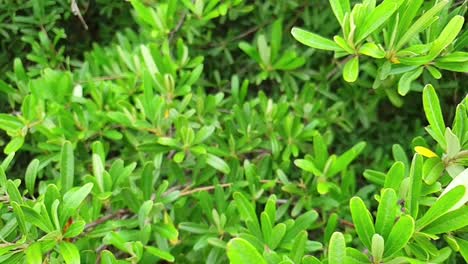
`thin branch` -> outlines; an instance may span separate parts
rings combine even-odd
[[[232,183],[224,183],[226,184],[221,184],[213,186],[209,186],[201,187],[190,190],[182,191],[180,194],[180,196],[185,196],[200,192],[204,191],[208,191],[212,190],[216,188],[216,186],[219,186],[223,188],[230,187],[232,186]]]
[[[130,213],[128,209],[121,209],[109,215],[104,216],[90,223],[85,226],[84,233],[88,233],[92,230],[97,226],[106,222],[109,220],[117,218],[122,218],[122,217],[127,215]]]
[[[88,26],[85,21],[78,6],[76,2],[76,0],[71,0],[71,10],[74,15],[77,16],[85,29],[86,30],[88,30]]]

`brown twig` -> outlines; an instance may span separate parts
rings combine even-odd
[[[204,191],[208,191],[212,190],[216,188],[216,186],[220,186],[220,187],[224,188],[232,186],[232,183],[223,183],[225,184],[221,184],[212,186],[206,186],[193,189],[184,191],[183,190],[180,194],[180,196],[185,196]]]
[[[92,230],[97,226],[106,222],[109,220],[117,218],[120,218],[129,214],[130,213],[128,209],[122,209],[113,213],[102,217],[86,225],[83,233],[88,233]]]
[[[340,221],[339,221],[341,225],[353,228],[355,228],[354,224],[353,223],[346,220],[341,219]]]

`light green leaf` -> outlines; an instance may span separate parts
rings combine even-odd
[[[450,212],[442,216],[424,228],[424,233],[435,235],[445,233],[447,233],[458,230],[467,226],[468,222],[466,219],[468,219],[468,206],[465,206]]]
[[[398,8],[402,1],[384,0],[381,4],[376,7],[366,18],[362,26],[356,29],[355,40],[356,43],[359,43],[385,23],[393,14]]]
[[[175,259],[173,255],[168,252],[162,250],[155,247],[149,246],[145,246],[145,249],[151,254],[160,258],[161,259],[171,262],[174,262]]]
[[[413,158],[410,170],[410,174],[409,178],[410,182],[409,184],[409,188],[406,201],[407,207],[410,215],[416,218],[418,214],[419,208],[419,204],[421,192],[422,184],[422,174],[423,160],[421,155],[415,154]]]
[[[4,149],[4,153],[8,155],[13,153],[17,151],[23,146],[24,142],[24,137],[20,136],[18,137],[14,137],[7,145]]]
[[[398,198],[395,190],[389,188],[387,189],[383,189],[381,199],[378,207],[376,220],[375,225],[375,230],[378,234],[382,235],[383,238],[387,238],[392,228],[396,218],[397,214],[397,206]]]
[[[374,263],[381,263],[385,247],[384,246],[384,238],[378,234],[374,234],[372,238],[372,246],[371,251]]]
[[[115,257],[111,252],[107,250],[103,250],[101,253],[101,264],[117,264],[117,261]]]
[[[312,173],[316,176],[318,176],[322,175],[322,172],[319,170],[317,168],[312,161],[304,159],[296,159],[295,161],[294,159],[294,164],[298,167],[307,172],[311,172]]]
[[[433,86],[429,84],[424,87],[423,94],[423,101],[424,111],[428,121],[431,129],[434,133],[435,139],[445,150],[446,147],[445,137],[444,135],[445,129],[445,125],[442,114],[438,97]]]
[[[445,194],[440,196],[438,200],[434,203],[424,215],[424,216],[417,220],[416,224],[416,228],[421,231],[425,227],[445,214],[450,211],[451,208],[460,201],[463,196],[465,195],[466,189],[464,186],[459,185]]]
[[[66,141],[63,145],[61,150],[60,171],[60,176],[62,187],[62,193],[64,193],[73,187],[74,179],[74,161],[73,148],[72,144],[68,141]]]
[[[265,66],[267,66],[271,64],[271,49],[268,45],[265,35],[261,34],[260,34],[257,39],[257,47],[260,57],[261,60]]]
[[[412,236],[414,232],[414,219],[407,215],[401,216],[392,229],[386,241],[385,248],[384,257],[389,257],[396,253],[404,247],[408,242]]]
[[[51,221],[46,221],[40,214],[33,209],[28,206],[23,206],[22,204],[21,208],[25,216],[26,221],[36,226],[40,229],[47,233],[49,233],[54,229],[52,225],[48,223]]]
[[[31,196],[33,195],[35,187],[35,183],[38,169],[39,165],[39,160],[37,159],[35,159],[31,161],[26,169],[25,176],[25,183],[28,191]]]
[[[452,18],[437,38],[433,43],[429,52],[429,57],[432,59],[436,58],[445,48],[453,42],[462,28],[464,23],[464,17],[457,15]]]
[[[357,80],[359,73],[359,58],[356,56],[345,63],[343,70],[343,77],[345,81],[350,82],[354,82]]]
[[[345,263],[346,255],[346,245],[344,237],[342,233],[338,232],[334,232],[331,237],[329,246],[328,255],[328,263]]]
[[[287,242],[293,240],[300,232],[309,228],[316,221],[318,217],[318,213],[314,210],[311,210],[307,212],[298,217],[294,222],[293,226],[287,230],[287,232],[284,238],[284,241]]]
[[[278,54],[281,49],[281,45],[283,37],[282,34],[283,33],[282,20],[280,19],[276,19],[272,26],[271,33],[271,61],[276,61]]]
[[[365,246],[369,249],[371,249],[371,243],[372,237],[375,232],[374,225],[371,213],[369,212],[361,198],[357,197],[353,197],[350,201],[350,208],[353,221],[354,222],[356,231],[360,239]]]
[[[349,0],[329,0],[330,4],[334,14],[341,26],[343,26],[345,15],[345,14],[350,12],[350,4]]]
[[[434,22],[437,15],[445,6],[449,1],[447,0],[440,1],[430,9],[423,14],[420,18],[415,21],[412,25],[402,36],[398,41],[395,47],[396,50],[400,50],[406,43],[416,36],[422,31],[428,27]]]
[[[23,198],[20,193],[17,187],[13,181],[9,179],[8,180],[6,183],[6,191],[9,197],[10,201],[12,201],[16,202],[21,205],[22,203],[23,205]]]
[[[424,162],[423,169],[423,178],[424,182],[428,185],[432,185],[433,184],[441,177],[443,172],[445,168],[445,165],[442,160],[438,157],[434,157],[429,159],[428,159]]]
[[[295,263],[300,263],[305,251],[308,233],[305,231],[301,231],[296,237],[293,243],[291,252],[290,253],[290,257],[294,262]]]
[[[236,203],[236,207],[237,207],[241,217],[244,221],[249,221],[253,223],[255,230],[256,228],[257,233],[261,234],[260,228],[255,210],[255,208],[252,204],[243,194],[239,192],[234,192],[233,197]]]
[[[225,174],[229,174],[230,172],[230,168],[228,164],[225,161],[218,157],[214,155],[208,153],[207,155],[206,153],[206,162],[212,167],[224,173]]]
[[[392,166],[387,173],[385,180],[384,187],[385,188],[392,188],[395,192],[399,192],[400,187],[403,180],[405,176],[405,166],[403,162],[400,161],[396,161]]]
[[[445,133],[445,138],[447,145],[447,151],[446,149],[447,157],[445,158],[449,159],[453,158],[455,156],[460,152],[461,148],[460,142],[457,136],[452,132],[450,128],[446,128]]]
[[[91,191],[93,187],[93,183],[88,183],[81,187],[76,187],[71,189],[64,194],[63,199],[61,206],[60,222],[62,226],[67,221],[69,217],[75,214],[78,208]]]
[[[410,91],[411,87],[411,83],[418,78],[422,73],[424,68],[422,67],[418,67],[418,68],[412,71],[407,72],[402,75],[398,83],[398,93],[403,96],[404,96]]]
[[[27,249],[25,250],[26,256],[26,260],[28,264],[42,264],[42,254],[41,247],[40,243],[36,242],[29,245]]]
[[[354,160],[358,157],[360,153],[364,150],[366,146],[366,142],[360,142],[356,144],[351,148],[344,153],[339,156],[332,164],[332,165],[327,174],[328,177],[331,177],[342,171]]]
[[[13,212],[17,220],[17,221],[19,228],[23,235],[27,235],[26,222],[25,216],[20,206],[17,202],[13,201],[10,202],[12,209],[13,207]]]
[[[378,46],[374,43],[373,42],[369,42],[364,44],[360,47],[359,52],[361,54],[367,55],[367,56],[375,58],[380,59],[385,57],[385,51]]]
[[[66,264],[79,264],[81,263],[79,251],[75,245],[71,243],[62,241],[59,245],[59,250],[62,257]]]
[[[255,248],[247,241],[241,238],[235,238],[230,240],[227,246],[227,254],[231,264],[244,264],[249,263],[264,264],[268,264],[265,260]]]
[[[331,51],[342,51],[342,47],[341,49],[336,43],[329,39],[322,37],[318,35],[299,28],[295,27],[291,29],[291,33],[296,40],[305,45],[316,49],[319,49]]]
[[[441,192],[440,198],[445,195],[450,191],[455,188],[459,186],[465,186],[465,189],[468,185],[468,169],[465,169],[452,180],[442,193]],[[450,208],[450,211],[455,210],[461,207],[467,202],[468,202],[468,193],[465,193],[465,194],[461,200]]]
[[[81,220],[76,220],[69,226],[67,230],[63,236],[65,238],[70,238],[75,237],[82,233],[85,227],[86,223],[85,221]]]
[[[283,223],[279,223],[274,227],[272,231],[271,242],[271,247],[272,249],[276,249],[282,241],[286,232],[286,225]]]

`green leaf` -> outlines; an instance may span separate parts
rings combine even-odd
[[[419,204],[421,192],[422,184],[422,173],[423,159],[421,155],[415,154],[413,158],[410,170],[410,174],[409,178],[410,182],[409,184],[409,188],[406,201],[407,207],[410,215],[416,218],[418,214],[419,208]]]
[[[260,57],[261,60],[265,66],[270,65],[271,63],[271,49],[268,45],[265,35],[261,34],[260,34],[257,39],[257,47]]]
[[[328,255],[328,263],[345,263],[346,255],[346,245],[344,237],[342,233],[338,232],[334,232],[331,237],[329,246]]]
[[[443,172],[445,168],[445,165],[441,159],[437,157],[433,157],[433,158],[428,159],[424,162],[423,169],[423,178],[424,182],[428,185],[432,185],[433,184],[441,177]]]
[[[281,49],[281,45],[283,37],[282,35],[283,31],[282,24],[282,20],[280,19],[276,19],[272,26],[271,33],[271,59],[272,61],[276,61],[278,54]]]
[[[446,159],[450,159],[456,156],[460,152],[461,148],[460,141],[456,135],[452,132],[450,128],[446,128],[445,133],[445,138],[447,145],[447,147],[446,151],[447,155]]]
[[[0,187],[4,188],[5,190],[7,183],[7,179],[4,168],[2,167],[4,166],[0,166]]]
[[[367,55],[367,56],[375,58],[380,59],[385,57],[385,51],[374,43],[373,42],[369,42],[364,44],[360,47],[359,52],[361,54]]]
[[[174,256],[168,252],[162,250],[155,247],[149,246],[145,246],[145,248],[147,251],[149,253],[160,258],[161,259],[171,262],[174,262],[175,260]]]
[[[61,207],[60,222],[62,227],[69,217],[75,214],[78,208],[91,191],[93,187],[93,183],[88,183],[81,187],[76,187],[71,189],[63,195],[63,201]]]
[[[432,60],[436,57],[449,45],[453,42],[462,28],[464,23],[464,17],[457,15],[452,18],[437,38],[433,43],[430,50],[428,55]]]
[[[388,188],[390,189],[383,189],[381,199],[378,207],[376,220],[375,225],[375,230],[378,234],[382,235],[383,238],[387,238],[392,228],[396,218],[397,214],[397,206],[398,198],[396,194],[395,190]]]
[[[381,263],[385,247],[384,246],[384,238],[378,234],[374,234],[372,238],[372,246],[371,251],[374,263]]]
[[[433,222],[445,214],[450,211],[453,206],[458,203],[465,194],[466,190],[464,186],[459,185],[445,194],[440,196],[438,200],[434,203],[424,215],[424,216],[417,220],[416,225],[417,230],[423,230],[426,226]]]
[[[4,150],[4,153],[8,155],[18,151],[23,145],[24,143],[24,137],[20,137],[22,136],[18,137],[14,137],[7,145]]]
[[[255,229],[258,234],[261,234],[260,228],[255,210],[255,208],[242,193],[238,192],[233,193],[233,197],[236,203],[236,207],[237,207],[241,217],[245,222],[249,221],[253,224]]]
[[[27,235],[26,221],[25,216],[20,206],[17,202],[13,201],[10,202],[12,203],[10,203],[13,209],[14,214],[17,220],[19,228],[23,235]]]
[[[376,7],[370,14],[368,14],[362,26],[356,28],[355,42],[358,43],[365,39],[365,38],[371,34],[386,22],[393,14],[398,8],[402,1],[388,0],[384,0],[381,4]]]
[[[37,212],[33,209],[28,206],[26,206],[22,205],[21,208],[25,216],[26,221],[36,226],[40,229],[47,233],[50,233],[54,229],[52,225],[48,223],[50,221],[46,221],[43,216],[42,216]]]
[[[255,248],[249,242],[244,239],[240,238],[235,238],[230,240],[227,246],[227,254],[231,264],[237,264],[254,263],[263,264],[268,264],[265,260]]]
[[[62,187],[62,193],[64,193],[73,187],[74,179],[74,161],[73,148],[72,144],[68,141],[66,141],[63,145],[61,150],[60,171],[60,176]]]
[[[11,201],[17,202],[19,205],[23,204],[23,198],[20,193],[17,187],[13,181],[9,179],[8,180],[6,183],[6,190],[10,200]]]
[[[345,63],[343,70],[343,77],[345,81],[350,82],[354,82],[357,80],[359,73],[359,58],[356,56]]]
[[[207,155],[206,153],[206,162],[212,167],[224,173],[224,174],[228,174],[230,173],[230,169],[228,165],[225,161],[218,157],[214,155],[208,153]]]
[[[103,250],[101,253],[101,264],[117,264],[117,261],[115,257],[111,252],[107,250]]]
[[[440,79],[442,77],[442,73],[436,68],[432,66],[427,66],[425,67],[430,74],[436,79]]]
[[[450,212],[442,216],[424,228],[424,233],[435,235],[445,233],[447,233],[458,230],[467,226],[468,222],[466,219],[468,219],[468,207],[465,206]]]
[[[59,250],[62,257],[66,264],[79,264],[81,263],[80,259],[80,255],[78,250],[76,246],[74,244],[67,242],[62,241],[59,245]]]
[[[318,35],[296,27],[292,27],[291,33],[296,40],[305,45],[313,48],[318,49],[332,51],[342,51],[342,47],[341,49],[336,43],[329,39],[322,37]]]
[[[307,172],[311,172],[312,173],[316,176],[318,176],[322,175],[322,172],[318,169],[317,168],[312,161],[304,159],[296,159],[295,161],[294,159],[294,164],[298,167]]]
[[[290,257],[294,262],[295,263],[300,263],[305,251],[305,250],[308,234],[306,231],[301,231],[296,237],[293,243],[291,252],[290,253]]]
[[[69,226],[67,230],[63,236],[65,238],[72,238],[77,236],[81,234],[83,231],[86,225],[86,222],[82,220],[76,220]]]
[[[439,198],[440,199],[449,192],[459,186],[463,186],[465,187],[467,186],[468,178],[468,169],[465,169],[465,170],[458,174],[450,183],[441,194]],[[455,210],[461,207],[467,202],[468,202],[468,193],[464,193],[466,194],[454,205],[450,208],[450,212],[451,211]]]
[[[348,53],[350,54],[354,54],[356,53],[354,49],[347,43],[347,41],[340,36],[336,35],[338,36],[334,36],[334,41],[344,50]]]
[[[413,38],[417,36],[422,31],[431,25],[435,21],[434,19],[438,13],[442,10],[449,1],[447,0],[442,0],[435,5],[430,9],[423,14],[420,18],[415,21],[412,25],[399,39],[395,47],[396,50],[400,50],[405,44]]]
[[[433,86],[429,84],[424,87],[423,94],[423,105],[425,114],[430,125],[431,130],[434,132],[435,139],[445,150],[446,146],[444,132],[445,134],[445,125],[438,97]]]
[[[41,244],[37,242],[30,245],[29,245],[25,252],[26,254],[26,260],[28,264],[42,264],[42,257]]]
[[[396,253],[404,247],[408,242],[412,236],[414,232],[414,219],[407,215],[402,215],[393,227],[386,241],[385,248],[384,257],[389,257]]]
[[[371,243],[372,237],[375,232],[374,225],[371,213],[369,212],[361,198],[357,197],[353,197],[350,201],[350,208],[353,221],[354,222],[356,231],[362,243],[369,249],[371,249]]]
[[[460,249],[459,251],[466,263],[467,261],[468,263],[468,241],[463,239],[458,238],[456,239],[458,246],[459,244]]]
[[[315,222],[318,217],[318,213],[314,210],[311,210],[306,213],[303,214],[297,218],[294,222],[293,226],[287,230],[287,232],[284,238],[284,241],[287,242],[293,240],[300,232],[309,228]]]
[[[286,232],[286,225],[283,223],[279,223],[274,227],[272,231],[271,241],[271,249],[276,249],[282,241]]]
[[[392,166],[387,173],[385,180],[384,187],[385,188],[392,188],[395,192],[399,192],[401,184],[405,176],[405,166],[403,162],[399,161],[396,161]]]
[[[349,0],[329,0],[330,4],[334,14],[341,26],[343,26],[345,15],[345,14],[350,12],[350,4]]]
[[[35,159],[31,161],[26,169],[25,176],[25,181],[26,187],[28,191],[31,196],[33,195],[35,188],[35,183],[37,175],[37,173],[39,165],[39,160],[37,159]]]
[[[402,75],[398,83],[398,93],[403,96],[404,96],[410,91],[411,87],[411,83],[415,80],[419,78],[419,77],[422,73],[424,68],[422,67],[418,67],[418,68],[412,71],[407,72]]]
[[[339,156],[333,163],[330,169],[327,174],[328,177],[331,177],[340,172],[344,170],[352,161],[356,159],[366,146],[366,142],[360,142],[356,144],[351,148],[344,153]]]

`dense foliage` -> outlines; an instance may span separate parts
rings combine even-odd
[[[468,260],[468,102],[467,90],[468,34],[464,26],[468,2],[444,0],[284,1],[207,0],[51,1],[0,1],[1,68],[4,73],[0,80],[0,143],[4,153],[0,167],[0,263],[9,263],[277,263],[460,263]]]

